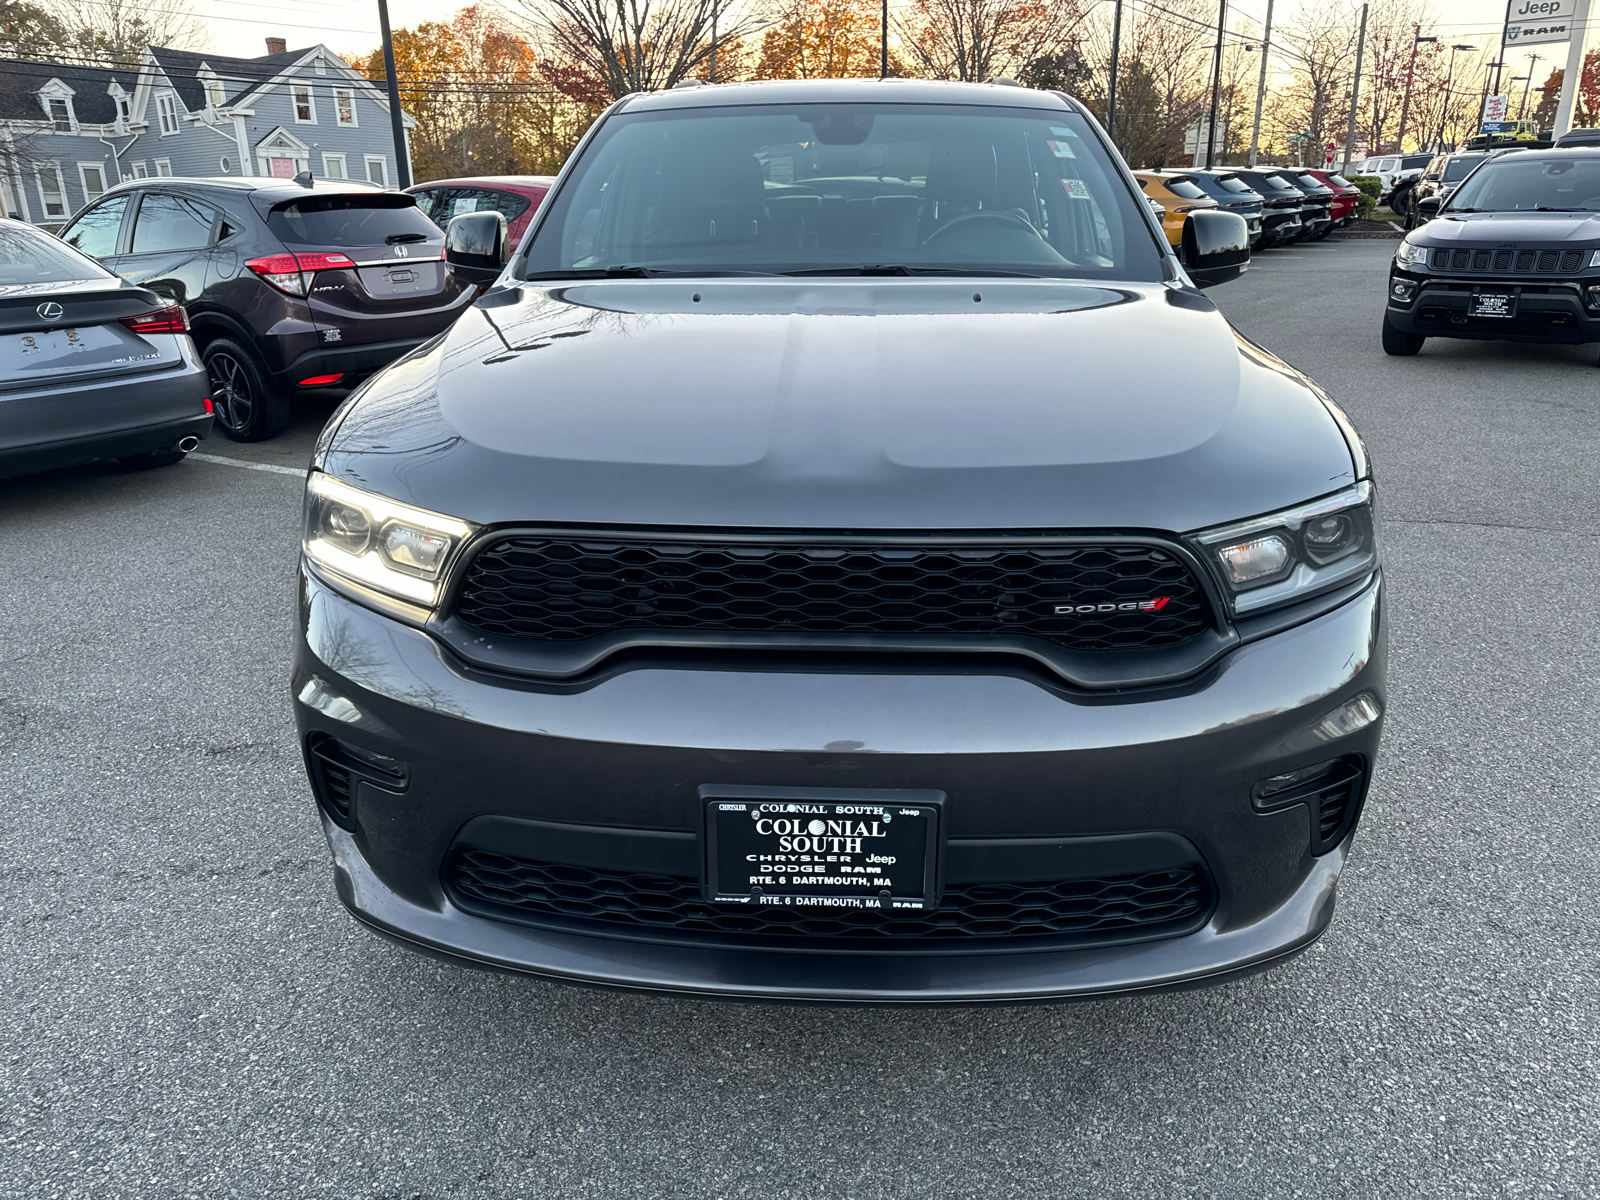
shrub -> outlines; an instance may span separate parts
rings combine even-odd
[[[1382,191],[1382,180],[1376,175],[1356,175],[1349,180],[1361,191],[1356,214],[1358,218],[1366,219],[1377,205]]]

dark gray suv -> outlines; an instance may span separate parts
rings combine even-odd
[[[120,185],[75,216],[61,237],[126,279],[185,307],[211,381],[217,429],[236,440],[253,441],[276,436],[289,420],[291,394],[298,390],[351,386],[449,326],[477,291],[445,272],[441,259],[443,233],[416,208],[414,197],[347,181],[299,179],[146,179]]]
[[[306,490],[294,707],[342,898],[359,921],[413,949],[544,978],[707,996],[834,1002],[988,1002],[1093,996],[1217,981],[1268,966],[1310,945],[1327,927],[1379,744],[1385,655],[1373,490],[1365,452],[1345,417],[1309,379],[1237,335],[1195,284],[1239,273],[1249,233],[1236,214],[1194,212],[1178,257],[1092,116],[1068,97],[1000,85],[845,80],[696,87],[621,99],[594,125],[509,263],[498,214],[457,216],[446,233],[452,271],[492,285],[445,336],[374,377],[327,426]]]

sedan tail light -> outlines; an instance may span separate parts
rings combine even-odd
[[[139,334],[160,333],[184,333],[191,330],[185,309],[179,305],[172,305],[138,315],[120,318],[120,322],[134,332]]]
[[[306,273],[324,269],[352,268],[357,264],[344,253],[302,252],[266,256],[248,260],[245,265],[272,286],[291,295],[306,296],[309,287]]]

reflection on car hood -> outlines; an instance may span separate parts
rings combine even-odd
[[[536,285],[488,295],[444,336],[381,374],[325,440],[323,468],[381,493],[473,521],[819,528],[1195,528],[1275,509],[1339,488],[1354,480],[1352,456],[1328,408],[1305,377],[1236,335],[1208,300],[1164,287],[964,278],[959,280],[662,280]]]
[[[1521,244],[1545,246],[1600,244],[1600,212],[1579,213],[1501,212],[1445,214],[1430,221],[1416,234],[1416,240],[1426,245],[1490,244],[1503,248],[1520,248]]]

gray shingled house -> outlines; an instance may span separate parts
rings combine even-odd
[[[119,180],[152,176],[292,176],[309,168],[316,177],[361,179],[393,188],[397,176],[387,98],[380,87],[353,70],[323,45],[288,52],[282,39],[268,38],[269,54],[251,60],[158,47],[146,48],[137,66],[82,66],[16,59],[0,60],[0,199],[4,213],[52,229]]]

